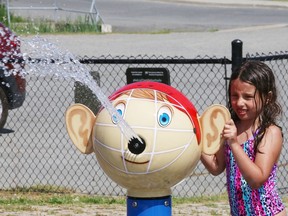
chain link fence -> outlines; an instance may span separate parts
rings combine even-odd
[[[76,102],[82,102],[96,112],[99,107],[96,97],[87,89],[79,83],[57,76],[46,77],[34,75],[27,77],[27,95],[23,107],[10,111],[5,128],[12,132],[0,135],[0,189],[8,189],[20,187],[44,186],[67,188],[77,192],[101,195],[125,195],[126,191],[110,180],[101,169],[94,154],[88,155],[82,155],[72,143],[66,131],[64,114],[67,108]],[[78,57],[79,61],[87,66],[105,94],[108,96],[118,89],[126,84],[126,72],[128,68],[166,68],[170,73],[171,85],[182,92],[194,104],[200,115],[204,109],[215,103],[226,105],[227,101],[227,86],[231,71],[231,61],[225,58],[218,58],[206,56],[193,59],[187,59],[176,57],[148,56],[124,57],[101,56],[97,58],[92,57]],[[288,54],[286,52],[266,55],[248,55],[243,60],[254,58],[266,62],[274,71],[277,78],[280,97],[284,113],[280,123],[283,128],[284,136],[284,146],[279,163],[278,184],[281,194],[287,194],[288,189],[287,174],[288,149],[287,144],[287,107],[288,93],[287,89],[288,71]],[[216,177],[209,174],[200,161],[191,176],[187,178],[173,188],[173,196],[187,197],[225,193],[225,184],[226,180],[224,173]]]

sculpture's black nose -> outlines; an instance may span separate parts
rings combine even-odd
[[[136,154],[137,154],[137,155],[142,153],[145,149],[146,148],[146,144],[143,138],[140,137],[141,140],[137,139],[139,138],[132,137],[129,141],[128,144],[128,148],[131,153]]]

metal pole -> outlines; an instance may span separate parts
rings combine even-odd
[[[94,14],[95,18],[95,23],[96,25],[99,21],[104,24],[104,22],[97,9],[96,2],[96,0],[92,0],[90,10],[90,15],[93,23],[93,17],[92,17]]]
[[[6,0],[6,5],[7,15],[8,23],[8,27],[10,27],[10,11],[9,0]]]
[[[236,39],[231,42],[232,46],[232,66],[231,70],[232,68],[232,74],[235,70],[235,69],[241,65],[243,60],[242,54],[243,50],[242,48],[243,46],[243,42],[241,40],[237,39]]]
[[[57,10],[58,8],[56,0],[55,0],[53,5],[55,5],[53,6],[57,9],[54,10],[54,22],[56,22],[57,16]]]
[[[169,194],[169,196],[153,198],[141,198],[127,197],[127,216],[171,216],[172,214],[171,200],[171,196]]]
[[[229,98],[228,87],[228,80],[230,79],[227,74],[227,65],[225,62],[225,65],[224,70],[225,68],[224,72],[225,70],[224,74],[225,72],[224,77],[225,83],[226,97],[226,107],[228,107]]]

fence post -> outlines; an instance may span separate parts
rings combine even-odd
[[[11,23],[10,14],[10,7],[9,0],[6,0],[6,8],[8,23],[8,27],[10,27],[10,21]],[[2,0],[1,3],[2,5]]]
[[[232,72],[234,72],[236,68],[240,66],[242,63],[243,59],[242,54],[243,42],[241,40],[237,39],[236,39],[231,42],[232,48],[232,59],[231,57],[232,63]]]

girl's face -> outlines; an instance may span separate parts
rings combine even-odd
[[[231,82],[230,95],[231,104],[234,111],[236,113],[240,120],[250,120],[254,121],[256,119],[259,114],[261,106],[261,101],[259,95],[259,94],[256,90],[255,86],[237,79]]]

